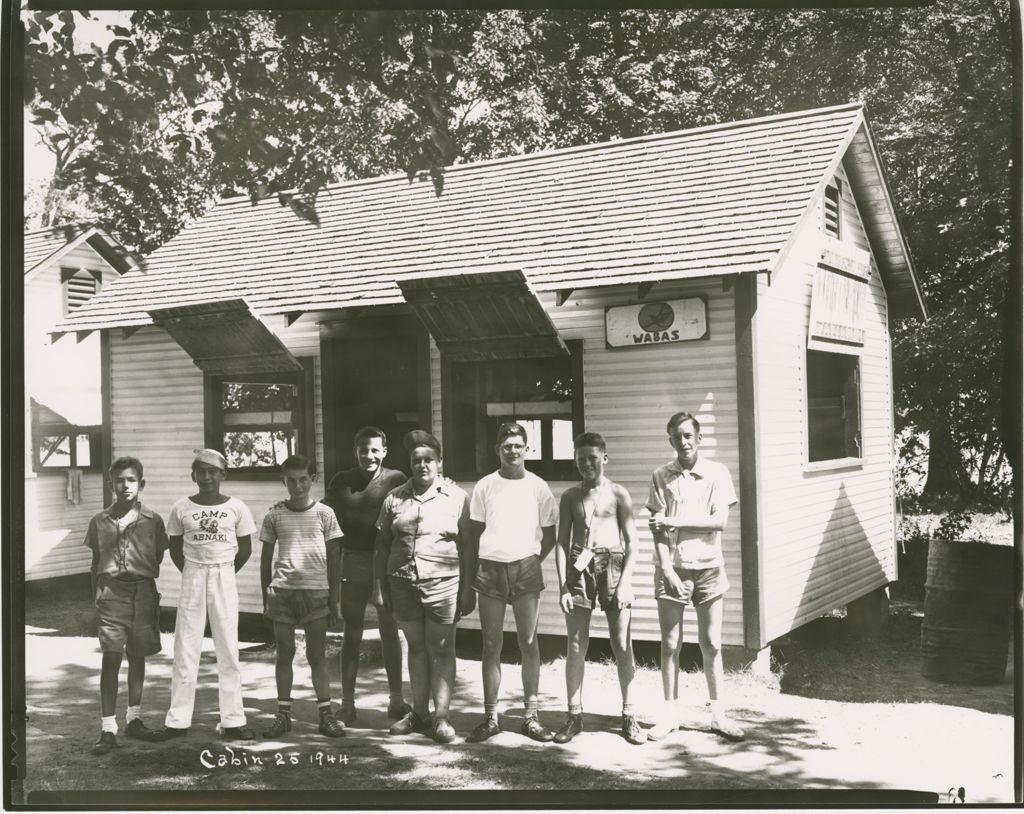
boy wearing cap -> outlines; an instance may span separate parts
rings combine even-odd
[[[281,466],[282,478],[289,495],[287,500],[272,507],[264,517],[261,530],[261,583],[265,614],[273,623],[277,655],[275,670],[278,699],[278,711],[269,729],[263,732],[264,737],[278,738],[291,730],[292,689],[296,626],[302,625],[305,632],[306,652],[317,702],[320,734],[333,738],[345,736],[345,727],[333,715],[326,653],[327,627],[336,623],[340,614],[338,568],[342,533],[332,508],[309,498],[314,476],[312,462],[304,455],[291,455]]]
[[[251,512],[241,500],[220,493],[220,486],[226,475],[227,461],[217,450],[203,449],[196,451],[190,476],[198,488],[197,493],[178,501],[172,508],[167,524],[171,558],[182,574],[176,619],[170,707],[166,715],[164,728],[153,733],[150,740],[161,741],[186,735],[191,724],[204,630],[208,616],[216,652],[219,686],[220,733],[224,737],[250,740],[257,736],[247,725],[243,704],[238,646],[238,601],[236,573],[251,556],[251,536],[256,530]]]
[[[161,648],[158,624],[159,600],[155,582],[168,543],[163,519],[138,499],[145,485],[142,463],[137,458],[121,457],[114,461],[108,472],[115,499],[113,504],[93,517],[88,527],[85,543],[92,551],[92,583],[98,618],[98,632],[102,655],[100,686],[101,706],[101,735],[91,751],[95,755],[105,754],[116,746],[117,726],[115,716],[119,674],[123,653],[127,651],[128,671],[128,702],[125,733],[130,737],[144,739],[152,733],[139,717],[147,657],[158,653]]]
[[[470,503],[471,563],[477,561],[474,589],[478,592],[483,648],[481,665],[484,694],[485,718],[466,739],[470,742],[484,741],[501,731],[498,721],[497,704],[501,679],[500,659],[503,641],[503,625],[507,605],[512,604],[521,655],[525,713],[522,733],[533,740],[548,743],[554,735],[540,724],[538,695],[540,664],[537,630],[540,592],[544,587],[541,562],[554,547],[557,506],[549,487],[541,478],[525,469],[525,457],[528,447],[526,429],[517,423],[507,422],[499,425],[495,450],[500,460],[499,470],[484,477],[475,486]]]

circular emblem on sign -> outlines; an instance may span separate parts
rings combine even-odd
[[[675,316],[673,308],[666,302],[655,302],[644,305],[637,316],[639,326],[645,331],[652,332],[659,332],[666,331],[674,322]]]

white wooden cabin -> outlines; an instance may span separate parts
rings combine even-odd
[[[147,258],[145,273],[131,272],[64,322],[58,330],[101,332],[109,381],[110,455],[137,454],[146,464],[146,500],[162,513],[190,490],[189,467],[194,447],[241,445],[243,432],[283,433],[297,450],[310,451],[326,479],[350,463],[350,436],[363,423],[379,424],[393,437],[391,464],[403,464],[398,439],[410,427],[428,428],[444,442],[444,469],[469,491],[478,477],[494,469],[493,428],[508,416],[533,423],[540,459],[528,465],[547,478],[556,496],[572,482],[571,437],[584,429],[601,432],[609,442],[609,477],[627,486],[637,509],[641,550],[634,576],[634,638],[658,639],[645,506],[651,469],[672,457],[664,423],[677,410],[693,411],[703,424],[703,453],[728,465],[741,498],[722,540],[732,587],[725,606],[724,644],[754,652],[804,622],[882,587],[896,578],[890,320],[899,315],[924,315],[924,306],[862,106],[847,105],[451,167],[439,198],[429,184],[395,176],[331,185],[317,197],[318,226],[301,219],[273,199],[253,206],[247,198],[225,200]],[[258,521],[284,491],[274,469],[238,452],[224,491],[247,500]],[[551,557],[539,624],[541,633],[565,634]],[[240,582],[242,611],[260,612],[259,544]],[[178,576],[168,563],[158,585],[167,603],[176,601]],[[686,637],[696,640],[692,613]]]
[[[80,342],[67,341],[54,345],[49,338],[54,326],[134,265],[125,248],[100,229],[88,224],[68,224],[29,231],[24,234],[25,420],[25,579],[34,580],[88,573],[91,562],[89,551],[81,545],[90,518],[102,505],[104,497],[101,465],[102,417],[100,336],[84,334]]]

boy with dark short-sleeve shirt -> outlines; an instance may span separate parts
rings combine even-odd
[[[142,463],[135,458],[123,457],[114,461],[108,473],[116,502],[91,518],[84,543],[92,550],[91,574],[98,619],[98,634],[102,652],[101,685],[101,735],[91,751],[98,756],[116,747],[116,700],[122,653],[128,652],[128,707],[126,715],[126,735],[144,740],[150,732],[139,717],[145,672],[145,658],[159,652],[161,648],[158,623],[159,599],[155,583],[168,541],[162,518],[139,500],[139,494],[145,486]]]

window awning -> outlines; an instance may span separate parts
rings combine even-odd
[[[215,375],[302,370],[302,366],[273,333],[253,315],[242,298],[152,310],[147,311],[156,326],[165,329],[204,372]]]
[[[434,339],[441,353],[454,361],[473,361],[562,355],[569,353],[548,315],[519,270],[503,270],[491,272],[403,279],[397,281],[404,297]]]

